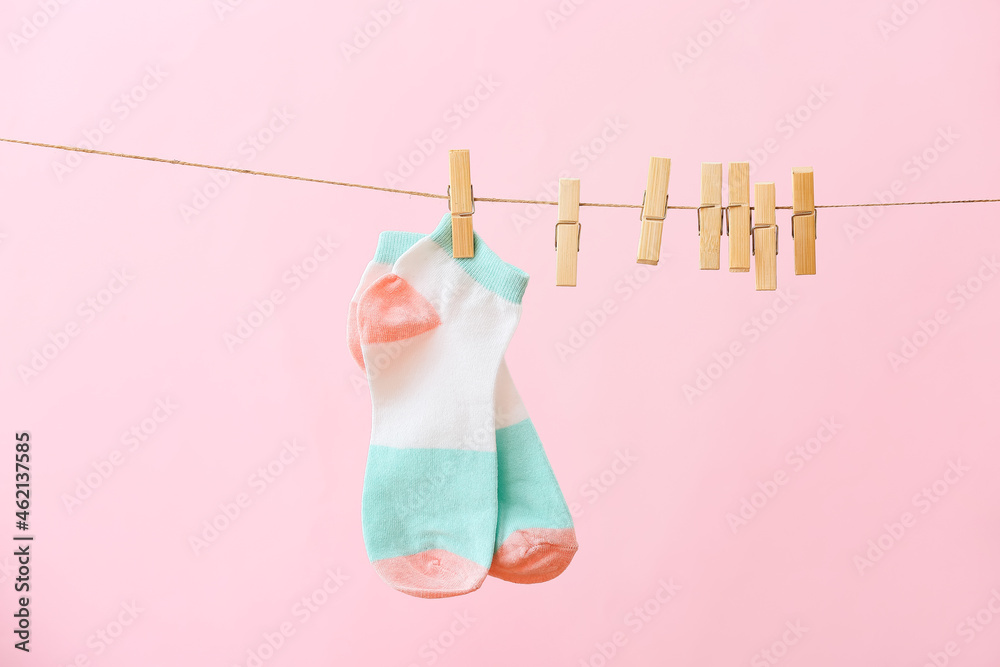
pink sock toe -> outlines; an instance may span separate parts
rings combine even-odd
[[[489,574],[498,578],[517,583],[538,583],[550,580],[563,572],[569,565],[578,547],[574,529],[533,528],[516,531],[509,536],[495,553]]]
[[[396,589],[407,594],[424,598],[439,598],[455,596],[469,593],[478,589],[486,577],[487,571],[484,567],[470,560],[442,549],[431,549],[417,554],[383,559],[372,563],[379,576]]]

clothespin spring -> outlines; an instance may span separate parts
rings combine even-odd
[[[706,209],[712,208],[719,209],[721,213],[722,205],[717,204],[700,205],[697,210],[698,220],[698,231],[699,237],[701,234],[701,210]],[[728,236],[728,208],[726,214],[727,232]],[[720,238],[722,234],[722,230],[720,225]]]
[[[474,215],[476,208],[474,194],[474,186],[470,184],[470,198],[472,202],[472,211],[468,213],[464,213],[460,215]],[[450,183],[447,187],[446,194],[448,198],[448,210],[451,211],[451,201],[450,192],[451,188]]]
[[[730,236],[730,226],[729,222],[730,216],[730,209],[737,206],[748,206],[748,214],[752,220],[752,210],[748,204],[742,204],[738,203],[736,204],[731,204],[727,205],[724,209],[725,224],[726,236]],[[751,230],[751,237],[752,235],[752,228]]]
[[[646,200],[646,192],[644,189],[642,204],[639,209],[639,217],[640,221],[645,220],[661,221],[665,220],[665,216],[663,217],[643,216],[643,212]],[[664,209],[665,211],[669,209],[669,193],[664,196]]]
[[[578,243],[577,248],[577,252],[581,251],[580,250],[580,236],[582,231],[582,227],[581,223],[577,222],[569,221],[558,221],[555,226],[555,249],[559,250],[558,249],[558,227],[561,225],[577,225],[578,229],[577,234],[577,239]]]
[[[796,217],[809,216],[809,215],[813,216],[815,230],[814,233],[814,238],[818,238],[817,211],[813,210],[813,211],[802,212],[798,213],[793,213],[791,217],[792,227],[792,236],[794,239],[794,229],[795,227],[794,222]]]
[[[773,227],[776,233],[775,242],[776,246],[775,250],[775,254],[778,255],[780,233],[778,224],[772,225],[753,225],[751,228],[751,251],[753,255],[755,255],[754,238],[753,230],[759,229],[767,229]]]

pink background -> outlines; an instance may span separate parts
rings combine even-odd
[[[570,569],[551,583],[521,587],[491,578],[473,595],[432,602],[401,595],[380,581],[368,563],[361,535],[360,500],[370,423],[369,393],[343,342],[347,305],[381,229],[431,231],[447,206],[436,200],[96,156],[2,143],[0,150],[0,424],[9,471],[15,431],[31,431],[33,447],[32,655],[13,651],[13,547],[0,546],[0,661],[3,665],[253,665],[266,634],[294,630],[261,665],[845,665],[998,664],[1000,559],[996,337],[1000,286],[987,262],[1000,248],[996,204],[824,210],[819,216],[818,276],[794,277],[787,211],[780,212],[779,285],[792,305],[773,310],[778,294],[754,292],[751,274],[698,271],[694,212],[669,212],[659,268],[634,263],[639,223],[636,209],[583,209],[579,288],[554,287],[553,207],[479,203],[475,228],[500,255],[532,275],[508,363],[575,514],[581,548]],[[561,175],[581,177],[583,201],[640,203],[649,155],[672,157],[671,204],[698,204],[700,161],[755,160],[754,181],[775,181],[779,205],[791,203],[791,167],[814,165],[818,204],[870,202],[896,185],[896,200],[997,197],[998,5],[987,1],[896,2],[898,30],[882,35],[893,2],[583,2],[553,27],[551,2],[333,3],[189,0],[154,4],[109,0],[52,5],[48,19],[36,0],[4,2],[0,136],[53,143],[97,140],[102,149],[379,185],[420,145],[434,148],[397,187],[444,193],[448,148],[470,148],[477,196],[551,199],[545,187]],[[276,289],[283,300],[245,342],[230,350],[225,337]],[[0,479],[0,542],[14,534],[13,475]],[[189,540],[196,536],[242,497],[239,516],[196,553]],[[320,238],[339,246],[299,284],[287,274],[315,252]],[[392,19],[349,60],[342,50],[373,17]],[[300,449],[269,483],[257,474],[293,439]],[[70,510],[65,503],[89,477],[100,485]],[[36,376],[20,375],[44,349],[53,356]],[[759,505],[742,526],[731,522],[744,500]],[[821,436],[827,441],[808,461],[794,452]],[[330,595],[322,585],[337,570],[346,580]],[[305,616],[301,598],[324,600]],[[702,372],[702,393],[686,398]]]

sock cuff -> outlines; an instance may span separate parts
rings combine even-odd
[[[528,274],[515,266],[504,261],[484,243],[478,235],[474,233],[474,258],[452,258],[464,271],[485,288],[514,303],[520,304],[529,278]],[[431,239],[443,248],[450,258],[453,251],[451,224],[451,213],[447,212],[430,236]]]
[[[374,257],[372,261],[376,263],[393,264],[400,256],[420,239],[425,235],[415,232],[393,231],[380,232]]]

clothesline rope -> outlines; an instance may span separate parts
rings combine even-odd
[[[447,194],[440,194],[361,184],[261,171],[148,156],[144,156],[77,147],[5,138],[0,137],[0,142],[48,148],[60,150],[163,163],[268,177],[317,183],[429,198],[448,199]],[[988,199],[941,200],[931,201],[903,202],[879,202],[844,204],[828,204],[816,205],[815,209],[826,208],[843,208],[885,206],[908,206],[950,204],[991,203],[1000,202],[1000,198]],[[557,206],[557,201],[482,197],[474,197],[474,201],[504,203],[513,203]],[[615,208],[642,208],[642,204],[580,202],[580,206]],[[668,209],[678,209],[697,210],[699,206],[683,205],[667,205]],[[790,210],[793,206],[777,206],[774,208]]]

